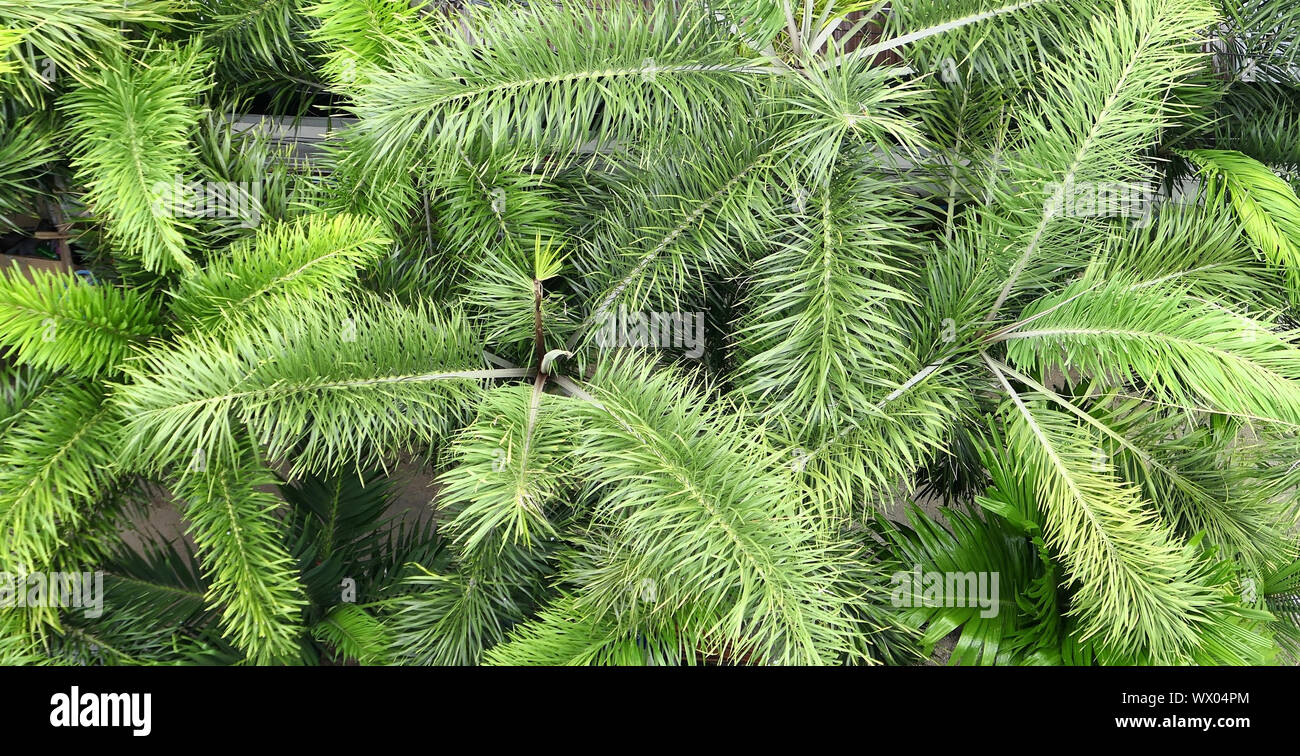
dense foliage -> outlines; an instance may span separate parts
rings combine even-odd
[[[7,663],[720,664],[919,664],[947,637],[959,664],[1262,664],[1300,653],[1297,487],[1300,483],[1300,94],[1295,81],[1300,6],[1277,0],[996,0],[451,3],[378,0],[0,0],[0,221],[14,229],[30,214],[68,224],[93,280],[67,273],[4,271],[0,288],[0,574],[104,572],[103,615],[62,607],[0,607],[0,660]],[[899,574],[997,575],[994,610],[899,597]],[[320,148],[298,153],[231,121],[243,112],[338,119]],[[401,469],[433,472],[431,514],[393,507]],[[178,187],[232,190],[196,213],[178,209]],[[181,512],[183,539],[156,533],[149,520],[169,506]]]

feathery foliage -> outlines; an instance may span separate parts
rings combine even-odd
[[[87,190],[85,201],[104,215],[107,234],[121,254],[140,260],[153,271],[187,270],[194,266],[185,235],[185,224],[170,212],[167,190],[187,175],[192,164],[187,138],[202,116],[194,101],[206,87],[208,59],[196,45],[172,49],[164,43],[155,43],[139,62],[118,51],[82,85],[67,93],[59,104],[70,120],[73,165]]]
[[[1210,191],[1216,195],[1214,199],[1221,200],[1223,195],[1230,201],[1247,235],[1266,259],[1286,272],[1293,302],[1300,302],[1300,199],[1293,188],[1256,160],[1233,150],[1192,150],[1187,156],[1199,166],[1210,179]]]
[[[33,272],[29,280],[16,268],[0,275],[0,344],[7,348],[17,364],[30,364],[55,371],[64,370],[91,376],[113,370],[142,343],[160,329],[160,314],[155,302],[133,290],[115,286],[89,286],[74,276],[48,272]]]
[[[24,613],[0,606],[0,662],[86,664],[913,664],[952,646],[950,664],[1265,664],[1300,653],[1295,605],[1300,501],[1300,288],[1295,14],[1283,2],[994,0],[466,3],[389,0],[205,0],[199,3],[0,0],[0,215],[21,233],[69,229],[77,275],[6,271],[0,286],[0,569],[105,569],[109,612],[99,620],[55,607]],[[171,192],[192,182],[259,182],[244,222],[182,211]],[[250,110],[332,116],[323,144],[290,150],[230,114]],[[960,603],[931,601],[925,575],[968,588]],[[152,532],[170,498],[182,513],[181,532]]]
[[[285,302],[309,302],[342,293],[348,285],[356,280],[359,270],[376,261],[384,254],[388,240],[372,219],[339,216],[311,217],[260,229],[255,238],[235,243],[201,270],[183,277],[176,289],[172,311],[179,320],[195,331],[210,331],[220,327],[229,327],[233,321],[255,316]]]
[[[234,463],[208,470],[206,463],[194,463],[192,473],[176,489],[177,496],[185,502],[184,512],[189,532],[198,548],[198,555],[208,572],[207,600],[222,607],[222,623],[228,637],[257,664],[287,659],[295,651],[298,628],[295,616],[301,603],[300,589],[291,558],[281,538],[281,526],[274,515],[275,497],[257,489],[275,480],[250,452],[244,452]]]

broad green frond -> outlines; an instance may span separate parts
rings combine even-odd
[[[154,622],[172,628],[182,625],[200,635],[219,614],[206,604],[206,585],[201,568],[194,556],[192,544],[182,539],[170,543],[154,538],[145,538],[138,547],[122,544],[108,554],[104,566],[106,592],[111,593],[115,605],[128,606],[151,617]]]
[[[1009,536],[1018,532],[1032,547],[1038,564],[1029,570],[1031,579],[1013,589],[1014,610],[1020,615],[1014,630],[998,639],[998,652],[1005,655],[1001,663],[1085,666],[1097,663],[1123,663],[1124,659],[1112,659],[1097,639],[1081,641],[1077,632],[1078,618],[1068,615],[1070,596],[1062,589],[1065,582],[1064,569],[1047,544],[1044,512],[1037,500],[1036,479],[1021,474],[1022,465],[1005,454],[1005,443],[999,429],[988,435],[981,430],[974,442],[975,452],[987,466],[988,484],[974,500],[983,511],[984,522],[998,525],[994,529]]]
[[[1270,625],[1284,652],[1293,660],[1300,659],[1300,560],[1296,560],[1263,574],[1258,582],[1253,581],[1249,586],[1253,591],[1255,600],[1275,616],[1275,621]]]
[[[957,627],[961,631],[948,663],[956,665],[991,665],[1014,660],[1012,636],[1026,621],[1017,602],[1040,576],[1042,567],[1030,541],[999,517],[987,514],[983,520],[956,510],[943,509],[941,513],[950,525],[946,528],[915,505],[907,510],[907,526],[891,522],[877,513],[872,527],[885,539],[898,571],[891,576],[890,603],[907,616],[906,622],[925,629],[919,641],[927,651]],[[926,575],[938,572],[943,578],[937,583]],[[961,583],[946,578],[950,575],[961,576]]]
[[[177,546],[146,542],[139,553],[127,546],[120,547],[108,558],[103,577],[102,611],[95,618],[78,609],[65,610],[60,617],[61,628],[47,640],[47,653],[59,663],[123,665],[202,664],[217,661],[232,663],[237,657],[221,649],[207,626],[216,614],[205,611],[204,585],[189,548],[182,542]]]

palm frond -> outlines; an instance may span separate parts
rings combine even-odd
[[[564,400],[527,386],[505,386],[486,393],[479,407],[477,419],[462,431],[450,450],[456,463],[442,476],[437,506],[452,516],[443,529],[465,552],[494,547],[498,540],[530,546],[534,539],[552,538],[558,534],[547,509],[564,493],[568,452],[572,444],[572,420],[559,406]]]
[[[1227,590],[1210,579],[1209,569],[1192,546],[1184,544],[1156,516],[1135,487],[1118,478],[1109,464],[1097,465],[1098,436],[1061,413],[1046,411],[1039,403],[1022,400],[1002,379],[1014,405],[1007,432],[1007,453],[1034,482],[1036,497],[1044,511],[1046,543],[1061,560],[1075,594],[1071,612],[1079,620],[1079,641],[1094,641],[1109,653],[1132,658],[1148,657],[1162,664],[1187,662],[1210,634],[1230,635],[1236,612]]]
[[[1122,278],[1099,284],[1085,280],[1029,307],[1021,324],[998,338],[1007,340],[1007,353],[1014,364],[1039,375],[1054,367],[1095,376],[1111,376],[1141,383],[1159,399],[1180,404],[1201,404],[1231,412],[1290,423],[1300,422],[1300,352],[1294,334],[1274,331],[1268,322],[1235,313],[1212,302],[1187,297],[1178,283],[1146,284]]]
[[[411,576],[402,585],[403,595],[386,603],[384,621],[392,631],[394,657],[405,663],[421,665],[465,665],[479,663],[484,652],[500,643],[510,628],[524,620],[536,595],[541,593],[540,580],[545,573],[544,563],[533,552],[501,542],[510,555],[498,562],[498,568],[482,570],[471,567],[465,571],[440,574],[425,570]]]
[[[312,633],[316,638],[332,645],[344,656],[365,665],[382,665],[386,663],[390,641],[385,626],[364,610],[354,604],[344,603],[333,607],[322,620],[312,627]]]
[[[15,226],[14,215],[31,214],[39,187],[38,180],[43,173],[42,166],[54,159],[53,140],[49,125],[34,117],[16,119],[0,116],[0,222],[11,228]]]
[[[1149,214],[1126,227],[1104,257],[1096,263],[1108,278],[1128,276],[1144,281],[1177,281],[1186,287],[1188,292],[1203,299],[1225,299],[1240,307],[1267,311],[1285,308],[1287,300],[1284,274],[1261,260],[1250,247],[1230,209],[1214,202],[1204,202],[1199,195],[1192,201],[1159,202],[1151,208]]]
[[[1030,540],[999,517],[989,514],[984,520],[956,510],[942,509],[947,528],[915,505],[907,510],[907,525],[892,522],[878,514],[871,526],[886,541],[898,571],[892,576],[890,602],[908,616],[903,622],[925,628],[918,642],[928,651],[957,627],[961,631],[949,660],[950,665],[990,665],[1015,660],[1013,635],[1027,622],[1017,602],[1044,573]],[[956,593],[957,582],[935,584],[927,597],[925,575],[935,573],[975,577],[975,582],[963,582],[961,596]],[[986,593],[978,594],[981,577]]]
[[[359,548],[363,550],[375,538],[386,513],[393,501],[395,481],[374,470],[358,476],[347,470],[325,475],[311,475],[280,487],[281,496],[293,509],[290,524],[290,530],[311,544],[313,556],[319,560],[354,554]]]
[[[422,13],[427,0],[415,2],[396,0],[319,0],[305,9],[306,14],[318,20],[311,37],[326,49],[326,60],[320,69],[334,86],[345,91],[363,80],[368,69],[384,69],[392,64],[394,51],[412,44],[425,28]]]
[[[361,120],[356,129],[368,142],[372,165],[395,160],[404,165],[428,151],[443,162],[455,158],[457,145],[481,143],[498,146],[508,141],[535,151],[539,157],[551,151],[568,154],[593,138],[601,146],[610,145],[649,127],[661,132],[671,124],[687,125],[723,112],[747,109],[746,97],[767,70],[759,61],[741,56],[726,32],[707,22],[704,13],[622,1],[599,8],[569,1],[522,6],[498,2],[467,7],[455,19],[438,23],[427,39],[394,49],[384,69],[371,69],[353,92],[353,111]]]
[[[179,6],[172,0],[29,0],[4,0],[0,5],[0,21],[6,27],[21,32],[25,46],[30,45],[31,50],[16,47],[7,51],[5,63],[21,69],[18,80],[11,82],[20,98],[35,104],[43,93],[52,88],[52,81],[59,72],[66,72],[79,82],[93,81],[95,71],[130,41],[122,34],[122,24],[153,24],[168,21]],[[47,66],[46,60],[53,64],[53,71]],[[37,51],[43,60],[31,53]]]
[[[1285,271],[1289,285],[1292,302],[1300,304],[1300,199],[1290,184],[1278,177],[1264,165],[1244,154],[1231,150],[1191,150],[1186,153],[1209,180],[1213,201],[1221,202],[1226,197],[1236,212],[1246,235],[1269,262]]]
[[[699,649],[705,646],[704,638],[695,635],[687,625],[675,627],[665,622],[665,629],[659,635],[620,629],[616,623],[599,621],[583,615],[578,611],[573,597],[567,596],[558,599],[539,613],[538,618],[520,626],[511,634],[508,641],[489,650],[486,655],[486,664],[500,666],[680,666],[700,663]]]
[[[694,636],[712,638],[712,649],[774,663],[829,663],[847,650],[851,624],[844,606],[847,598],[835,592],[832,564],[845,553],[838,544],[827,542],[791,490],[793,484],[779,452],[756,439],[724,402],[705,403],[698,389],[689,388],[672,371],[653,373],[648,362],[626,359],[604,367],[591,384],[600,405],[580,404],[588,416],[578,451],[580,475],[590,481],[594,498],[593,525],[583,547],[591,563],[574,576],[583,587],[574,602],[581,615],[658,635],[679,621],[679,611],[688,611],[699,623],[689,629]],[[641,602],[638,592],[643,584],[654,585],[654,601]]]
[[[1010,88],[1031,86],[1048,56],[1068,50],[1068,44],[1062,37],[1086,23],[1089,16],[1116,3],[1078,3],[1067,0],[908,0],[889,4],[888,11],[880,15],[879,41],[861,45],[844,57],[872,60],[899,58],[916,73],[933,76],[949,86],[962,87],[990,84]]]
[[[1074,192],[1098,186],[1140,186],[1149,174],[1139,152],[1156,141],[1162,128],[1173,121],[1177,107],[1165,99],[1168,90],[1204,66],[1204,55],[1196,50],[1194,42],[1215,17],[1199,0],[1138,0],[1091,19],[1087,28],[1075,31],[1063,54],[1044,67],[1043,91],[1023,115],[1020,148],[1006,154],[1006,172],[992,187],[993,202],[968,231],[984,241],[986,252],[1008,273],[988,316],[994,317],[1008,297],[1028,287],[1041,286],[1044,278],[1059,277],[1062,267],[1082,266],[1081,252],[1090,248],[1100,236],[1097,217],[1080,217],[1073,206]]]
[[[792,216],[790,227],[774,252],[760,260],[747,286],[751,289],[750,315],[736,330],[743,360],[735,370],[738,389],[748,400],[781,415],[800,419],[813,438],[844,428],[871,412],[872,406],[908,377],[911,359],[906,343],[907,332],[891,314],[893,304],[910,301],[906,260],[919,252],[909,241],[905,198],[889,191],[882,181],[864,171],[852,170],[836,178],[833,185],[806,198],[806,211]]]

